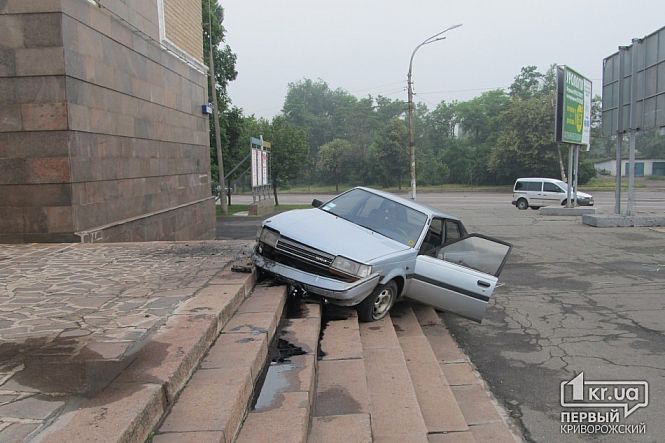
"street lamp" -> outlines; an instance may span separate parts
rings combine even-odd
[[[416,47],[412,53],[409,64],[408,77],[407,81],[408,85],[408,118],[409,140],[410,161],[411,183],[411,199],[416,201],[416,174],[415,151],[415,141],[413,125],[413,99],[412,76],[412,67],[413,59],[417,51],[423,46],[447,38],[445,37],[439,37],[443,34],[448,31],[462,26],[462,24],[457,24],[446,29],[428,38]]]

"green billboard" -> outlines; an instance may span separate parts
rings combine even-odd
[[[590,143],[591,109],[592,87],[591,81],[568,67],[557,67],[557,98],[556,121],[556,138],[558,142],[582,145],[586,145],[588,150]]]

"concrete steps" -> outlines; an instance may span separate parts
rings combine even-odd
[[[153,443],[174,442],[200,442],[204,441],[225,442],[234,441],[251,401],[255,383],[259,380],[268,352],[268,348],[279,323],[286,299],[286,286],[257,286],[249,297],[237,308],[237,312],[224,326],[219,336],[187,383],[166,417],[154,433]]]
[[[279,352],[271,358],[263,385],[253,409],[249,412],[235,441],[239,443],[248,443],[269,441],[276,443],[301,443],[306,441],[315,389],[318,345],[321,325],[321,310],[319,304],[301,304],[294,314],[287,310],[285,322],[277,334]]]
[[[450,335],[434,310],[425,306],[403,302],[393,308],[389,317],[374,323],[359,323],[354,310],[333,307],[332,321],[328,306],[324,319],[325,328],[321,342],[322,357],[319,363],[316,394],[308,439],[308,443],[344,442],[424,442],[435,443],[458,442],[511,442],[520,441],[510,430],[498,407],[486,392],[484,385]]]
[[[455,433],[468,431],[469,429],[455,397],[430,344],[421,327],[409,303],[400,303],[393,308],[391,315],[394,327],[407,364],[408,369],[427,429],[428,434],[456,432]]]
[[[220,272],[192,297],[185,301],[150,338],[148,342],[137,352],[132,363],[104,389],[93,397],[83,400],[76,409],[65,412],[51,427],[45,429],[39,437],[42,442],[66,442],[77,441],[100,442],[141,442],[145,441],[183,388],[207,351],[249,293],[255,282],[255,273],[237,273],[225,270]]]
[[[448,399],[447,414],[453,414],[456,426],[459,422],[460,410],[468,430],[459,428],[441,432],[436,430],[428,435],[430,442],[475,442],[512,443],[521,441],[508,425],[508,421],[503,410],[489,394],[484,383],[472,366],[465,354],[461,351],[434,309],[428,306],[415,303],[396,308],[406,313],[396,325],[405,328],[415,329],[414,316],[431,348],[442,374],[443,391],[452,392],[453,397]],[[419,377],[412,372],[414,379]]]
[[[321,341],[321,357],[318,368],[316,394],[308,442],[372,442],[372,435],[370,421],[370,401],[358,320],[356,310],[327,306],[325,315]]]

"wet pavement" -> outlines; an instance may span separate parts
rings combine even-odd
[[[230,241],[222,242],[201,242],[114,244],[78,244],[0,245],[0,441],[21,440],[36,433],[64,412],[75,408],[82,399],[92,396],[103,388],[133,361],[135,355],[155,330],[165,323],[176,308],[208,283],[211,278],[232,261],[247,252],[247,242]]]

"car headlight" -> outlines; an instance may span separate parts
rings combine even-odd
[[[372,271],[372,267],[370,265],[362,264],[341,256],[336,256],[331,266],[332,268],[345,273],[348,274],[357,276],[361,278],[364,278],[370,275]]]
[[[280,236],[279,232],[269,229],[264,227],[261,232],[259,239],[259,241],[265,244],[274,248],[279,240]]]

